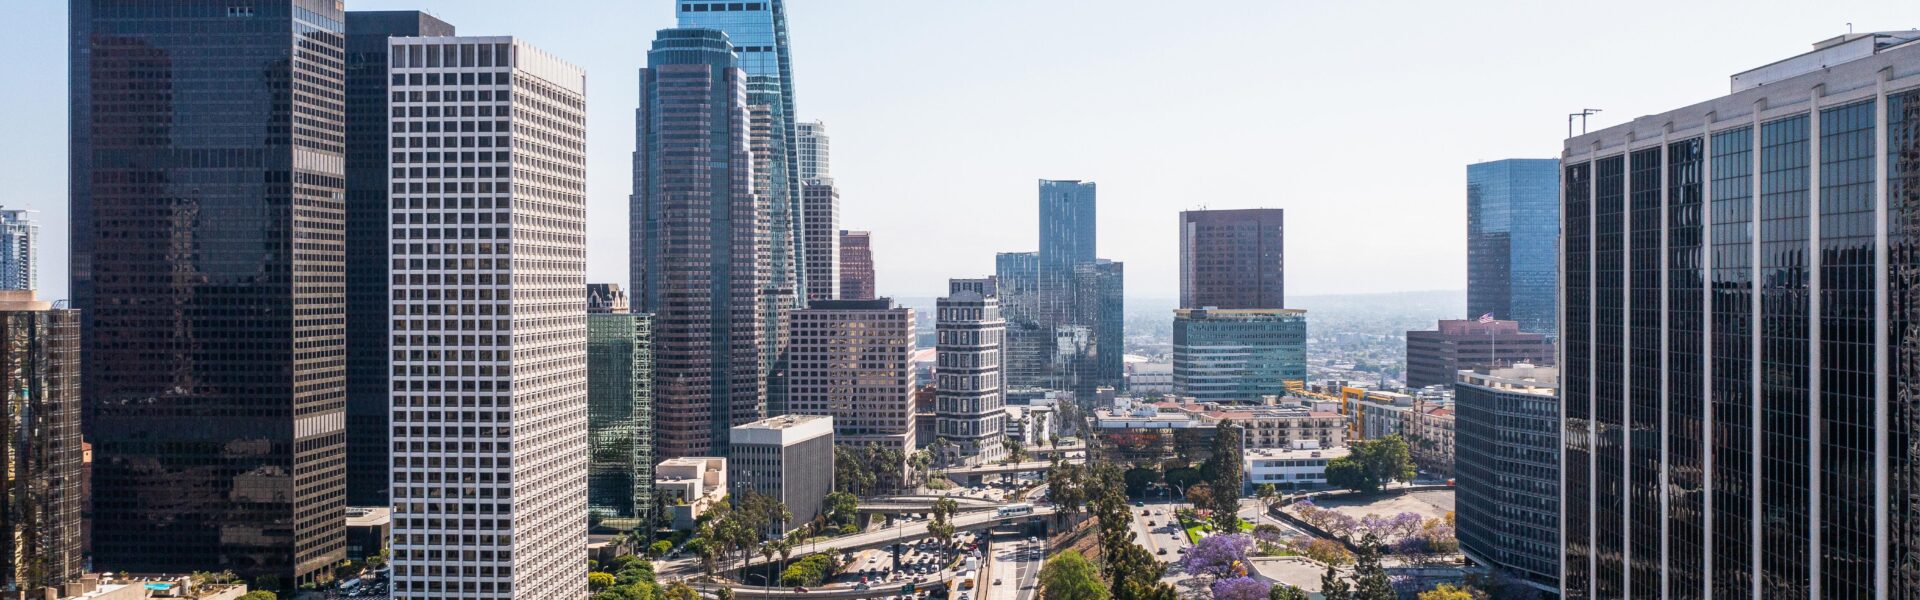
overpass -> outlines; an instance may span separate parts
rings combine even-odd
[[[876,498],[860,503],[856,509],[860,512],[867,512],[888,514],[901,513],[930,513],[934,503],[941,499],[953,500],[961,512],[966,512],[990,509],[1001,505],[1002,503],[976,498],[960,496],[915,495],[917,496],[900,496]]]
[[[707,598],[717,598],[717,589],[721,587],[731,588],[735,598],[756,598],[772,600],[823,599],[853,599],[886,597],[899,594],[906,583],[894,582],[873,586],[865,590],[857,590],[850,584],[833,584],[811,587],[807,593],[795,593],[790,586],[774,586],[770,589],[764,586],[741,584],[729,581],[719,583],[689,580],[688,584]],[[938,578],[915,583],[916,591],[945,588],[950,588],[957,577],[949,570],[942,572]]]
[[[1077,444],[1075,445],[1064,445],[1056,447],[1033,447],[1025,449],[1027,453],[1036,457],[1044,457],[1058,453],[1066,453],[1083,452],[1087,450],[1085,444]]]
[[[970,467],[947,468],[941,472],[945,477],[952,478],[969,477],[973,476],[1046,471],[1054,464],[1050,461],[1029,461],[1020,463],[985,465]],[[1087,460],[1083,457],[1078,458],[1069,458],[1061,461],[1066,464],[1084,464]]]
[[[793,555],[798,556],[823,550],[853,551],[882,547],[898,542],[916,541],[927,536],[927,522],[919,521],[896,526],[881,528],[857,534],[817,540],[796,547]],[[956,531],[971,531],[1024,522],[1034,518],[1050,516],[1056,512],[1054,506],[1035,506],[1030,514],[1002,515],[997,512],[981,511],[957,515],[950,519]],[[699,557],[689,557],[668,561],[656,561],[656,569],[663,575],[689,576],[701,572]],[[724,558],[716,561],[718,573],[738,569],[740,561]]]

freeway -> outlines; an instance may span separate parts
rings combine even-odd
[[[1001,505],[1001,503],[985,499],[962,496],[897,496],[895,497],[875,498],[858,504],[857,510],[861,512],[892,513],[921,513],[930,512],[933,503],[941,498],[954,500],[960,512],[965,512],[990,509]]]
[[[815,552],[822,548],[829,548],[841,551],[852,551],[885,546],[896,542],[917,540],[927,536],[927,522],[913,522],[906,525],[881,528],[862,533],[811,542],[805,546],[805,552]],[[997,525],[1022,522],[1034,518],[1052,515],[1055,511],[1052,506],[1035,506],[1032,512],[1014,515],[1002,515],[997,512],[984,512],[966,513],[953,517],[952,522],[957,532],[990,528]],[[655,563],[659,573],[687,576],[700,571],[700,562],[698,556]],[[718,565],[720,572],[737,568],[738,560],[722,560]]]
[[[811,588],[806,593],[796,592],[789,588],[779,588],[767,589],[761,586],[739,585],[730,582],[721,584],[699,581],[688,581],[689,585],[709,597],[716,597],[715,589],[725,586],[732,589],[736,598],[797,599],[854,599],[893,596],[901,592],[903,584],[890,584],[859,590],[849,586],[840,586]],[[936,581],[915,583],[917,591],[951,586],[953,578],[950,571],[948,576]]]

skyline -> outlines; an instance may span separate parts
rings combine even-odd
[[[1101,183],[1101,256],[1130,264],[1129,298],[1177,296],[1177,217],[1190,208],[1280,208],[1292,212],[1288,287],[1301,295],[1465,289],[1465,165],[1483,160],[1553,157],[1566,130],[1565,113],[1602,107],[1589,129],[1723,95],[1725,77],[1841,33],[1911,25],[1915,15],[1888,4],[1845,8],[1774,3],[1767,9],[1717,14],[1715,7],[1667,6],[1673,20],[1632,22],[1633,5],[1603,12],[1516,4],[1498,13],[1416,5],[1365,13],[1374,25],[1341,31],[1324,23],[1357,21],[1359,7],[1241,3],[1211,13],[1233,18],[1170,21],[1150,2],[1106,3],[1095,13],[1066,2],[1016,8],[1005,2],[935,7],[919,3],[799,1],[791,12],[800,121],[822,120],[833,133],[836,183],[843,188],[842,228],[872,231],[881,296],[936,297],[948,277],[990,272],[996,252],[1031,251],[1035,179],[1080,179]],[[545,9],[497,1],[352,0],[349,10],[425,8],[468,31],[517,35],[585,68],[589,77],[589,281],[619,281],[627,267],[623,241],[636,78],[653,31],[674,25],[669,2],[579,2],[600,24],[583,29]],[[0,49],[50,60],[12,62],[8,74],[19,83],[0,94],[16,117],[16,142],[0,152],[0,181],[14,191],[5,206],[40,211],[46,271],[66,272],[65,103],[45,89],[64,89],[66,10],[56,2],[22,6],[20,34],[0,43]],[[1416,159],[1387,162],[1350,159],[1391,143]],[[1219,59],[1263,52],[1280,57],[1313,53],[1313,60],[1264,63]],[[1647,70],[1642,65],[1682,50],[1693,58],[1678,68]],[[1535,26],[1579,17],[1588,36]],[[48,277],[42,296],[68,298],[65,277]],[[1616,56],[1567,70],[1556,56]],[[1628,47],[1614,34],[1631,21],[1643,43]],[[1394,88],[1449,91],[1412,103]],[[1517,81],[1517,85],[1462,89],[1455,81]],[[1710,31],[1682,24],[1716,22]]]

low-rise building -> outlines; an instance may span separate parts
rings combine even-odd
[[[1455,411],[1451,393],[1442,397],[1416,396],[1413,405],[1401,414],[1403,419],[1402,432],[1409,445],[1411,455],[1417,467],[1430,473],[1443,476],[1451,476],[1454,470],[1455,442]]]
[[[794,524],[811,521],[820,514],[826,495],[832,491],[835,475],[834,418],[830,416],[806,415],[784,415],[733,427],[730,431],[731,455],[727,462],[728,478],[736,489],[771,496],[782,502],[792,517],[788,522],[775,525],[780,531],[790,530]]]
[[[1170,394],[1174,391],[1172,363],[1163,361],[1147,361],[1143,362],[1126,362],[1126,389],[1128,393],[1136,395],[1153,395]]]
[[[363,561],[368,557],[377,555],[384,549],[391,534],[391,509],[384,507],[347,507],[346,512],[346,555],[349,560]]]
[[[1243,448],[1250,449],[1290,448],[1303,441],[1324,448],[1343,447],[1347,442],[1346,418],[1336,412],[1316,409],[1312,404],[1293,403],[1258,405],[1199,403],[1190,398],[1170,397],[1159,402],[1145,403],[1126,398],[1116,401],[1113,409],[1095,410],[1093,438],[1129,462],[1151,462],[1175,455],[1196,462],[1209,456],[1218,425],[1229,419],[1241,427]]]
[[[718,457],[679,457],[660,462],[654,469],[654,488],[664,503],[673,528],[677,530],[691,529],[699,516],[717,503],[724,501],[727,491],[727,459]]]
[[[1326,486],[1326,468],[1330,461],[1350,455],[1350,450],[1344,447],[1323,448],[1313,441],[1301,441],[1285,447],[1249,449],[1243,453],[1244,482],[1249,489],[1264,485],[1272,485],[1281,490],[1303,490]]]

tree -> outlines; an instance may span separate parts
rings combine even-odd
[[[1347,456],[1334,459],[1329,462],[1326,473],[1329,484],[1339,487],[1365,493],[1377,492],[1388,483],[1398,480],[1411,480],[1417,473],[1411,457],[1410,449],[1405,439],[1396,434],[1379,439],[1355,442],[1350,445],[1351,453]]]
[[[1237,530],[1239,521],[1238,514],[1239,499],[1243,483],[1242,429],[1229,418],[1219,423],[1213,443],[1212,454],[1200,469],[1202,477],[1210,484],[1213,494],[1206,507],[1213,509],[1212,520],[1216,531],[1232,532]]]
[[[957,502],[949,498],[941,498],[932,504],[932,520],[927,526],[928,533],[943,543],[950,543],[956,531],[955,526],[951,523],[950,518],[958,509]]]
[[[1270,593],[1270,585],[1250,577],[1236,577],[1216,581],[1211,587],[1213,600],[1267,600]]]
[[[1216,534],[1203,539],[1181,558],[1181,563],[1187,572],[1210,575],[1217,579],[1222,579],[1246,576],[1248,571],[1248,556],[1254,542],[1249,535],[1237,534]]]
[[[241,596],[236,600],[277,600],[277,594],[271,591],[259,590],[254,590]]]
[[[1126,492],[1130,496],[1143,496],[1149,488],[1160,480],[1161,473],[1155,468],[1144,466],[1137,466],[1124,471],[1123,476]]]
[[[589,591],[597,593],[613,586],[616,581],[613,574],[602,572],[590,572],[588,575]]]
[[[1418,593],[1418,600],[1477,600],[1467,587],[1457,587],[1443,582],[1430,591]]]
[[[714,590],[716,600],[733,600],[735,596],[732,588],[723,585]]]
[[[671,542],[664,540],[657,540],[650,545],[648,549],[651,557],[657,559],[665,556],[665,554],[671,550],[673,546]]]
[[[1197,509],[1204,509],[1213,504],[1214,491],[1211,485],[1204,483],[1198,483],[1187,489],[1184,497]]]
[[[1344,566],[1353,562],[1353,555],[1343,545],[1335,541],[1320,538],[1316,538],[1306,544],[1302,552],[1310,559],[1332,566]]]
[[[1390,579],[1381,564],[1380,553],[1380,544],[1377,537],[1370,533],[1364,536],[1360,545],[1360,552],[1356,558],[1354,578],[1354,592],[1356,600],[1396,600],[1398,596],[1392,587]]]
[[[699,594],[684,582],[677,581],[667,586],[664,596],[664,600],[700,600]]]
[[[1276,584],[1270,588],[1268,600],[1309,600],[1309,595],[1305,591],[1293,586],[1284,584]]]
[[[1321,583],[1323,600],[1356,600],[1347,581],[1341,577],[1335,566],[1329,564],[1322,576]]]
[[[1048,600],[1107,600],[1111,595],[1097,575],[1096,568],[1076,550],[1066,550],[1047,560],[1039,575],[1039,582]]]
[[[1258,485],[1255,489],[1255,496],[1262,501],[1263,506],[1270,507],[1279,500],[1280,494],[1275,486],[1271,483]]]

